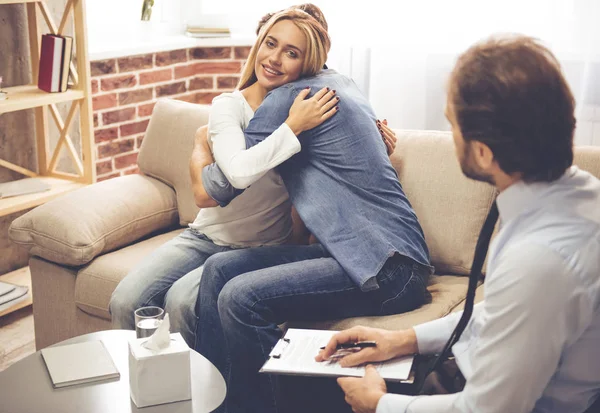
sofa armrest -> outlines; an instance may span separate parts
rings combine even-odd
[[[177,205],[175,191],[169,186],[153,178],[141,175],[129,175],[90,185],[69,193],[34,209],[14,220],[9,229],[9,236],[12,241],[27,248],[31,254],[59,264],[72,265],[82,265],[88,263],[97,256],[129,244],[151,233],[175,227],[178,223]]]

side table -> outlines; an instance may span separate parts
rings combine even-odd
[[[135,337],[135,332],[126,330],[108,330],[80,336],[55,344],[56,346],[94,340],[102,340],[112,357],[121,375],[119,380],[98,382],[53,389],[51,381],[42,357],[39,351],[21,360],[0,373],[0,413],[8,412],[13,413],[49,412],[66,413],[128,413],[133,412],[156,413],[208,413],[220,406],[226,396],[226,385],[222,376],[213,364],[196,352],[191,350],[191,368],[192,400],[152,406],[138,409],[130,398],[128,362],[128,340]],[[157,381],[169,379],[165,377],[155,377]]]

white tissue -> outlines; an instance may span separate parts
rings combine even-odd
[[[170,324],[169,317],[168,313],[167,313],[155,332],[152,335],[143,345],[146,348],[152,351],[160,351],[169,347],[171,338],[170,337]]]

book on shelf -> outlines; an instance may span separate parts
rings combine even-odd
[[[60,87],[60,67],[62,59],[62,52],[64,40],[62,37],[50,34],[42,35],[40,58],[40,62],[38,80],[38,88],[47,92],[58,92]]]
[[[62,92],[66,91],[70,65],[72,57],[72,47],[73,41],[72,37],[49,34],[44,34],[42,37],[40,57],[38,81],[38,88],[47,92]]]
[[[28,298],[28,294],[29,289],[28,287],[0,281],[0,313],[7,309]]]
[[[188,24],[186,31],[192,33],[218,33],[229,34],[230,32],[229,28],[213,28],[209,27],[193,26],[189,26]]]
[[[42,357],[49,373],[54,388],[58,388],[110,379],[116,379],[120,378],[120,374],[114,363],[113,359],[101,340],[95,340],[53,347],[48,347],[41,350]]]
[[[73,42],[73,38],[69,36],[63,36],[65,40],[63,51],[61,66],[61,84],[60,91],[65,92],[68,86],[69,72],[72,56]]]

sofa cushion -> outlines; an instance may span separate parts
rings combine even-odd
[[[485,284],[480,284],[477,288],[476,290],[474,302],[476,304],[484,300],[484,290]],[[465,300],[463,300],[456,306],[451,310],[451,312],[455,312],[464,310]]]
[[[166,183],[175,189],[179,214],[180,224],[185,225],[194,221],[199,209],[195,204],[189,170],[189,162],[193,148],[196,129],[208,123],[210,106],[194,104],[170,99],[160,99],[156,105],[144,137],[138,158],[138,164],[141,171]]]
[[[150,177],[139,175],[132,175],[105,181],[73,191],[36,208],[13,221],[9,230],[9,234],[12,241],[29,249],[29,253],[56,263],[76,266],[85,264],[100,254],[114,250],[137,240],[153,232],[164,231],[177,225],[178,219],[175,194],[172,188]]]
[[[442,317],[448,314],[458,305],[464,300],[468,283],[468,277],[449,275],[443,275],[441,276],[433,276],[430,280],[428,288],[432,296],[432,302],[417,309],[407,313],[385,316],[361,317],[350,318],[341,320],[334,320],[318,322],[289,322],[287,327],[341,330],[360,325],[391,330],[403,329]]]
[[[396,149],[391,158],[393,165],[398,172],[401,184],[417,215],[424,231],[432,262],[438,274],[453,274],[468,275],[470,269],[479,232],[495,196],[495,190],[491,185],[471,180],[463,175],[456,157],[451,132],[395,130],[398,139]]]
[[[183,228],[161,234],[105,255],[99,257],[78,272],[75,285],[75,302],[78,307],[85,312],[107,320],[111,319],[108,306],[112,294],[118,284],[138,262],[157,248],[183,231]]]

